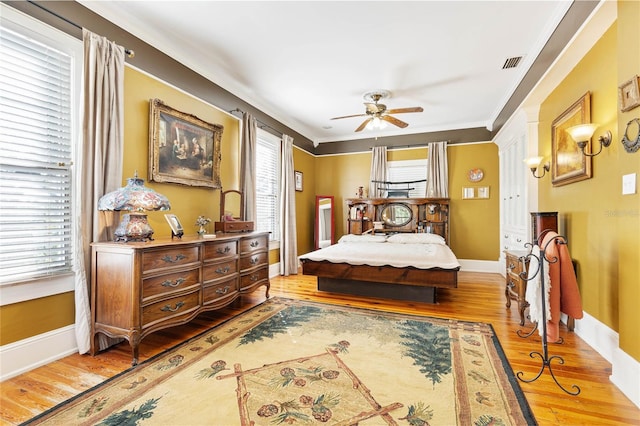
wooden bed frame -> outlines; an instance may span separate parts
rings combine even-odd
[[[437,302],[436,294],[437,288],[456,288],[459,268],[451,269],[434,268],[430,269],[420,269],[412,267],[400,268],[389,266],[352,265],[347,263],[334,263],[327,261],[314,261],[307,259],[302,259],[303,274],[318,276],[318,290],[363,296],[372,297],[433,303]],[[428,225],[448,243],[448,225],[449,199],[435,199],[421,198],[419,199],[362,199],[348,200],[349,209],[362,208],[362,204],[366,204],[367,217],[363,220],[358,218],[366,226],[382,219],[380,213],[387,204],[400,203],[410,206],[412,213],[412,221],[401,229],[385,228],[385,232],[414,232],[419,228],[423,229]],[[371,230],[363,228],[363,233]],[[438,205],[434,210],[433,205]]]

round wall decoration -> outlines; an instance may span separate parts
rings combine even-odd
[[[484,176],[484,173],[482,169],[478,168],[473,168],[468,171],[468,180],[472,182],[478,182],[482,180]]]

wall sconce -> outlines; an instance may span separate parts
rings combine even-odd
[[[599,137],[600,147],[599,151],[595,153],[588,153],[584,151],[587,143],[591,138],[598,127],[598,124],[583,124],[571,127],[566,130],[574,141],[575,141],[582,152],[585,156],[593,157],[601,153],[604,146],[608,148],[611,143],[612,135],[610,131],[606,131],[605,135]]]
[[[542,178],[550,169],[550,162],[544,163],[543,168],[543,173],[540,175],[536,175],[536,172],[540,166],[540,165],[544,157],[531,157],[524,160],[528,167],[531,171],[534,177],[538,179]]]

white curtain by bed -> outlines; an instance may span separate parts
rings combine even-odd
[[[372,153],[370,174],[369,197],[372,198],[378,198],[386,196],[385,191],[386,190],[378,188],[383,188],[383,185],[373,182],[374,181],[386,181],[387,177],[387,146],[377,146],[372,148]]]
[[[296,207],[295,203],[296,199],[293,154],[293,138],[287,135],[283,135],[282,140],[283,153],[282,160],[281,191],[281,218],[280,267],[280,274],[285,276],[298,273],[296,218]]]
[[[426,189],[426,198],[448,198],[448,170],[447,147],[447,141],[442,142],[433,142],[428,144],[427,186]]]
[[[124,75],[125,49],[106,39],[83,28],[84,58],[84,96],[82,157],[77,174],[80,178],[78,195],[81,201],[78,205],[77,217],[79,217],[75,273],[75,325],[78,353],[87,353],[90,348],[90,312],[88,283],[91,281],[88,268],[91,259],[90,242],[95,241],[103,241],[113,239],[113,231],[105,221],[105,216],[97,211],[98,200],[106,193],[118,189],[122,184],[122,165],[124,141]],[[99,340],[101,349],[108,347],[114,340],[109,341],[102,333]]]

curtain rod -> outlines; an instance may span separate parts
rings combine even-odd
[[[263,122],[256,118],[254,118],[259,124],[258,128],[259,127],[264,130],[269,129],[274,132],[276,136],[282,136],[283,132],[281,132],[269,125]],[[229,111],[229,113],[233,114],[234,112],[238,112],[244,114],[245,112],[239,108],[235,108],[235,109]]]
[[[82,31],[83,27],[79,25],[65,17],[39,4],[34,2],[35,1],[28,0],[28,4],[29,3],[54,16],[79,29]],[[125,52],[129,58],[133,58],[135,55],[135,51],[125,48]]]
[[[437,141],[435,142],[428,142],[412,145],[405,145],[391,146],[387,146],[387,149],[392,149],[413,148],[428,148],[430,143],[437,143]],[[369,146],[369,150],[373,150],[376,146],[371,146],[370,148]],[[447,142],[447,146],[449,146],[450,142],[451,141],[441,141],[443,142]]]

